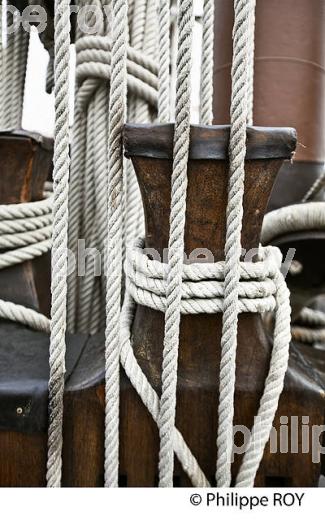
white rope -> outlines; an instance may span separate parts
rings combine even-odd
[[[50,192],[45,193],[46,198],[40,201],[16,204],[0,205],[0,248],[2,251],[0,254],[0,269],[15,265],[34,258],[43,254],[49,251],[51,246],[51,234],[52,230],[51,225],[52,197]]]
[[[175,424],[176,404],[177,370],[179,339],[180,309],[182,289],[182,276],[184,245],[184,235],[186,204],[187,176],[187,167],[190,133],[190,79],[192,52],[193,7],[192,0],[180,0],[178,17],[179,39],[178,44],[177,63],[176,98],[173,161],[173,169],[171,183],[171,199],[170,228],[168,248],[168,269],[166,295],[166,303],[164,341],[162,371],[162,385],[161,404],[159,418],[160,447],[159,460],[159,486],[164,487],[173,487],[173,479],[174,458],[173,449],[173,431]]]
[[[225,274],[223,326],[221,343],[222,347],[220,370],[218,445],[218,453],[216,477],[218,486],[229,486],[231,482],[231,456],[232,450],[236,357],[238,312],[240,312],[240,270],[241,238],[245,168],[246,138],[246,122],[252,122],[254,31],[254,17],[255,1],[247,2],[235,0],[234,44],[232,74],[231,126],[230,147],[230,173],[227,212],[227,225],[225,251]],[[278,267],[274,280],[277,290],[275,316],[274,340],[268,377],[266,381],[258,412],[255,418],[249,442],[236,481],[236,487],[252,486],[267,443],[283,386],[288,361],[290,338],[290,311],[289,292]]]
[[[158,68],[158,82],[159,86],[158,91],[158,120],[162,123],[169,122],[170,116],[170,0],[158,0],[158,33],[159,37],[158,58],[159,67]]]
[[[5,205],[0,205],[0,269],[4,269],[11,266],[20,264],[28,260],[31,260],[48,252],[51,247],[52,218],[51,214],[52,210],[52,199],[51,192],[45,192],[46,199],[40,201]],[[21,323],[30,327],[36,330],[47,331],[49,327],[49,320],[41,314],[31,309],[24,306],[0,299],[0,318]]]
[[[277,411],[279,398],[283,389],[284,379],[288,364],[289,352],[289,346],[291,338],[290,325],[290,295],[282,275],[278,270],[275,280],[277,288],[277,306],[275,312],[275,317],[274,340],[269,370],[257,415],[254,419],[254,424],[251,433],[250,440],[245,452],[241,466],[236,479],[236,487],[250,487],[254,486],[255,476],[263,456],[264,450],[269,438],[272,425],[276,411]]]
[[[204,0],[202,28],[202,46],[201,69],[200,96],[200,123],[204,125],[211,125],[213,121],[213,63],[214,41],[214,0]]]
[[[262,244],[270,244],[274,239],[286,234],[307,230],[320,231],[324,230],[325,226],[325,202],[307,202],[288,206],[275,210],[266,214],[264,218],[262,230]]]
[[[37,331],[49,333],[50,331],[50,321],[47,317],[40,313],[22,305],[16,304],[6,300],[0,299],[0,318],[20,323],[29,327]]]
[[[218,416],[219,420],[217,441],[218,455],[217,462],[216,479],[218,487],[229,487],[231,482],[231,459],[233,435],[232,431],[233,427],[237,338],[238,315],[239,307],[238,302],[239,280],[240,275],[239,266],[241,251],[241,236],[243,212],[243,203],[245,168],[246,142],[246,124],[248,111],[247,98],[247,72],[249,51],[251,47],[249,40],[249,33],[250,3],[245,0],[234,0],[235,13],[233,36],[232,91],[231,104],[231,127],[229,153],[230,167],[228,191],[227,218],[225,252],[225,288],[223,322],[222,328]]]
[[[50,347],[49,361],[50,365],[49,390],[49,418],[48,441],[47,482],[48,487],[58,487],[61,483],[62,451],[62,431],[65,364],[65,350],[67,275],[67,251],[69,176],[69,69],[70,37],[70,19],[69,0],[57,0],[55,6],[55,84],[54,88],[55,102],[55,128],[54,151],[53,192],[54,193],[53,208],[52,266],[51,291],[52,295]]]
[[[25,81],[29,43],[29,33],[17,22],[20,15],[17,10],[13,16],[7,12],[5,14],[8,25],[14,25],[15,27],[13,31],[7,34],[7,46],[1,45],[1,60],[2,64],[1,69],[0,92],[0,128],[7,130],[21,128]]]
[[[249,312],[262,313],[275,311],[274,347],[272,353],[269,372],[259,410],[252,432],[252,436],[237,479],[236,486],[253,486],[256,473],[267,441],[281,391],[288,360],[288,350],[290,339],[290,314],[289,293],[280,270],[281,262],[281,253],[276,247],[260,248],[259,258],[256,263],[240,262],[239,312]],[[143,239],[138,239],[132,249],[128,248],[126,262],[126,298],[122,312],[121,357],[122,363],[130,380],[155,420],[157,415],[152,412],[151,396],[153,391],[146,387],[149,385],[136,362],[130,342],[130,328],[132,323],[135,303],[160,311],[165,313],[167,305],[167,285],[168,265],[148,258],[143,252]],[[211,313],[222,312],[224,308],[224,289],[223,285],[225,266],[225,262],[214,263],[184,264],[182,272],[182,291],[180,309],[183,314]],[[203,481],[201,471],[196,462],[190,477],[194,486]],[[171,436],[175,443],[175,433]],[[182,459],[175,450],[182,464]]]
[[[306,307],[301,311],[301,312],[292,327],[292,336],[293,340],[303,343],[312,344],[321,343],[325,343],[325,314],[323,311]]]
[[[276,304],[275,297],[277,290],[276,280],[281,264],[281,254],[277,248],[260,248],[259,260],[253,263],[241,262],[240,267],[239,297],[240,301],[239,312],[264,313],[274,311]],[[213,314],[224,311],[224,262],[210,264],[205,264],[202,270],[202,263],[184,265],[182,272],[182,291],[180,309],[182,314]],[[137,241],[133,250],[128,250],[126,265],[127,286],[132,298],[139,304],[165,313],[167,303],[166,295],[167,287],[168,265],[149,259],[142,254],[143,241]]]
[[[150,384],[138,363],[135,357],[131,343],[130,334],[130,330],[134,314],[135,303],[127,291],[123,306],[121,318],[121,363],[125,371],[127,376],[156,423],[158,424],[159,412],[159,398],[157,394]],[[210,484],[198,464],[195,458],[192,454],[179,431],[174,426],[173,441],[173,449],[185,472],[194,486],[199,487],[209,487]]]
[[[123,127],[126,117],[127,65],[127,13],[128,7],[127,0],[113,0],[112,40],[113,40],[111,63],[112,64],[110,90],[109,111],[109,142],[108,215],[107,229],[108,233],[107,265],[106,308],[105,368],[106,390],[105,423],[105,487],[118,487],[119,433],[119,364],[120,342],[120,319],[122,268],[123,216],[122,205],[123,183]]]

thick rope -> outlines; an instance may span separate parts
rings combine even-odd
[[[295,341],[308,344],[325,343],[325,314],[323,311],[305,307],[300,314],[295,322],[292,327],[292,337]]]
[[[288,206],[275,210],[266,214],[264,218],[262,230],[262,244],[268,244],[277,238],[283,235],[306,230],[321,231],[325,229],[325,202],[307,202]]]
[[[254,68],[255,46],[255,18],[256,4],[256,0],[249,0],[250,4],[249,23],[249,44],[250,46],[249,51],[247,80],[248,82],[247,91],[248,89],[247,102],[248,104],[247,125],[253,126],[253,119],[254,97]]]
[[[106,310],[105,368],[106,390],[105,427],[105,487],[118,487],[119,431],[119,366],[120,344],[120,316],[122,272],[123,213],[122,208],[123,180],[123,127],[126,115],[127,65],[127,15],[128,7],[127,0],[113,0],[112,41],[111,76],[109,110],[109,142],[108,215],[107,227],[108,233],[107,265]]]
[[[213,63],[214,41],[214,0],[204,0],[202,28],[202,46],[201,69],[200,96],[200,123],[204,125],[211,125],[213,121]]]
[[[53,206],[52,268],[51,291],[52,295],[50,347],[49,361],[50,365],[49,390],[49,417],[48,440],[47,487],[59,487],[61,483],[63,402],[65,369],[65,349],[67,278],[67,251],[69,176],[69,64],[70,42],[70,19],[69,0],[57,0],[55,6],[55,85],[54,89],[55,103],[54,167],[53,174],[53,191],[54,195]]]
[[[5,46],[2,33],[2,39],[1,57],[2,65],[0,85],[0,128],[7,130],[21,128],[23,105],[26,72],[29,42],[29,35],[18,22],[19,13],[16,12],[13,18],[9,11],[6,16],[7,24],[16,26],[13,31],[7,34],[7,41]]]
[[[158,21],[159,46],[158,49],[158,86],[158,120],[162,123],[169,122],[170,118],[170,0],[159,0]]]
[[[290,325],[290,295],[282,275],[278,269],[275,280],[277,288],[277,305],[275,313],[275,318],[274,341],[268,375],[265,384],[263,395],[261,399],[257,415],[254,420],[254,424],[251,433],[250,440],[245,452],[241,466],[236,479],[236,487],[250,487],[254,486],[255,476],[263,456],[265,446],[268,441],[274,417],[278,407],[278,403],[284,384],[284,379],[288,364],[289,352],[289,346],[291,338]]]
[[[4,269],[11,266],[16,265],[35,258],[51,250],[52,214],[52,198],[50,192],[46,192],[46,199],[40,201],[16,204],[0,205],[0,269]],[[0,299],[0,318],[18,322],[37,330],[46,331],[48,319],[41,314],[24,306]]]
[[[184,245],[184,234],[186,207],[187,175],[187,168],[190,132],[190,79],[192,52],[193,7],[192,0],[180,0],[179,5],[178,23],[179,35],[177,58],[177,73],[173,165],[171,184],[171,200],[170,229],[168,249],[168,268],[166,297],[167,303],[165,315],[165,326],[162,371],[162,390],[159,420],[160,445],[159,462],[159,486],[164,487],[172,487],[174,462],[173,447],[173,432],[175,424],[178,351],[179,343],[180,307],[182,291],[182,276]]]
[[[255,263],[240,262],[239,303],[239,312],[262,313],[274,311],[277,303],[275,299],[278,283],[277,277],[281,264],[281,254],[277,248],[269,247],[260,250],[260,259]],[[209,264],[184,264],[182,271],[182,291],[180,309],[181,314],[214,314],[224,311],[224,262]],[[164,312],[167,306],[167,285],[168,265],[148,258],[142,252],[143,240],[137,240],[133,249],[128,249],[126,265],[127,287],[132,297],[138,304]]]
[[[143,60],[150,59],[153,63],[156,50],[156,40],[155,27],[157,27],[156,19],[157,17],[155,0],[146,0],[146,6],[145,17],[143,11],[143,0],[139,0],[141,9],[139,9],[135,1],[135,7],[132,27],[130,33],[130,42],[131,50],[141,54]],[[128,160],[126,166],[126,170],[125,231],[126,243],[133,243],[136,237],[144,233],[144,219],[141,195],[135,172],[132,165],[132,161]],[[152,108],[143,98],[133,95],[131,90],[128,105],[128,120],[140,123],[151,122],[153,113]],[[142,78],[147,81],[150,74],[153,88],[158,88],[157,69],[152,73],[147,69],[146,75]],[[139,33],[143,33],[141,38]]]
[[[249,39],[250,4],[245,0],[235,0],[234,4],[235,12],[233,35],[232,93],[231,102],[231,127],[229,153],[230,167],[228,193],[226,239],[225,248],[225,288],[221,348],[219,399],[218,415],[219,419],[217,441],[218,455],[217,462],[216,479],[218,487],[229,487],[231,482],[231,459],[233,435],[232,431],[233,427],[237,338],[238,317],[239,307],[238,302],[239,280],[240,275],[239,266],[241,254],[241,237],[243,210],[246,144],[246,125],[248,109],[247,100],[247,77],[248,57],[251,46]]]
[[[240,262],[239,303],[239,312],[262,313],[275,311],[274,346],[272,352],[269,371],[259,409],[245,457],[237,478],[236,486],[253,486],[255,477],[270,431],[281,391],[287,366],[290,337],[290,295],[280,271],[281,261],[281,253],[276,247],[260,248],[259,260],[255,263]],[[140,383],[147,385],[135,364],[133,351],[130,345],[130,327],[132,322],[135,303],[163,312],[168,308],[167,291],[168,265],[148,258],[143,252],[143,240],[138,239],[133,248],[127,251],[126,269],[127,283],[127,294],[123,312],[122,340],[122,360],[127,356],[131,357],[126,373],[147,407],[152,414],[147,389],[145,392]],[[184,264],[182,272],[182,291],[180,311],[185,314],[210,313],[214,314],[224,310],[224,281],[225,262],[208,264]],[[197,471],[191,478],[193,485],[201,479],[199,468],[195,466]],[[126,354],[123,349],[128,349]]]

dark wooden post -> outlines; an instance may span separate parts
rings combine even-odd
[[[1,462],[0,467],[0,486],[42,486],[46,485],[48,379],[49,373],[48,351],[49,347],[49,334],[37,332],[19,324],[0,320],[0,443]],[[99,486],[103,484],[104,417],[104,342],[101,334],[90,339],[85,335],[67,335],[66,386],[64,413],[63,486]],[[40,137],[23,133],[2,133],[0,137],[0,204],[10,204],[40,200],[43,196],[43,187],[51,168],[52,158],[51,143]],[[49,312],[50,296],[50,254],[0,271],[0,298],[35,309],[46,314]]]
[[[0,204],[12,204],[42,200],[44,183],[47,179],[50,173],[52,161],[52,145],[50,140],[37,135],[31,135],[23,133],[5,133],[0,133]],[[50,289],[50,266],[49,255],[44,255],[43,257],[4,269],[0,273],[0,298],[24,305],[47,314],[49,313]]]
[[[181,322],[178,379],[177,425],[208,478],[213,482],[215,468],[218,394],[218,373],[220,358],[221,314],[182,316]],[[187,215],[185,233],[185,248],[188,255],[196,248],[208,248],[216,261],[223,260],[224,254],[226,201],[227,201],[229,127],[192,127],[191,132],[191,144],[188,171]],[[127,124],[125,131],[125,148],[134,165],[142,193],[146,224],[145,247],[156,249],[161,256],[168,244],[173,125],[144,126]],[[258,246],[261,224],[276,174],[284,159],[289,159],[295,147],[295,135],[292,130],[280,129],[252,128],[248,130],[242,248],[250,249]],[[259,315],[241,314],[239,320],[235,407],[235,424],[250,427],[257,409],[269,363],[271,342]],[[157,481],[158,434],[156,427],[133,390],[124,384],[122,392],[121,472],[128,486],[153,486]],[[137,305],[133,328],[133,347],[139,363],[151,383],[159,394],[163,341],[164,317],[162,313]],[[290,410],[294,410],[301,415],[307,412],[301,405],[299,388],[307,386],[303,367],[294,360],[287,379],[291,402],[285,393],[280,414],[290,416]],[[284,477],[294,485],[302,478],[288,473],[287,467],[291,465],[291,455],[280,456],[276,454],[265,462],[258,474],[256,485],[271,485],[273,477]],[[311,422],[320,425],[322,408],[319,404],[319,385],[305,394],[304,403],[315,402]],[[313,465],[309,453],[305,458],[304,483],[315,484],[315,476],[321,465]],[[187,485],[188,481],[177,464],[175,474],[175,485]],[[234,466],[235,474],[240,461],[237,457]]]

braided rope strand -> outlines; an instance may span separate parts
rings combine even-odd
[[[229,150],[230,166],[228,193],[226,237],[225,250],[225,269],[224,308],[222,329],[218,415],[219,419],[217,441],[218,454],[217,461],[216,479],[218,487],[229,487],[231,482],[231,455],[232,451],[235,379],[237,338],[238,316],[239,307],[238,296],[240,271],[239,266],[241,251],[241,235],[243,211],[243,203],[245,168],[246,141],[247,101],[247,63],[250,47],[248,36],[249,32],[250,6],[246,0],[234,0],[235,14],[233,37],[233,50],[231,114],[231,129]]]
[[[201,70],[200,95],[200,123],[204,125],[211,125],[213,120],[213,62],[214,40],[214,0],[204,0],[202,31],[202,47]]]
[[[59,487],[61,482],[62,454],[62,433],[65,362],[66,299],[67,293],[67,251],[68,217],[69,173],[69,63],[70,41],[70,19],[69,0],[56,0],[55,11],[55,128],[54,151],[53,190],[54,195],[53,206],[52,271],[51,291],[52,295],[50,347],[49,360],[50,366],[49,389],[49,417],[48,440],[47,482],[48,487]]]
[[[105,433],[105,487],[118,487],[119,421],[119,367],[120,345],[120,314],[122,271],[123,213],[122,209],[123,177],[122,134],[126,115],[127,65],[127,17],[128,7],[127,0],[113,0],[113,10],[112,33],[113,38],[112,57],[112,65],[109,107],[109,168],[108,191],[109,201],[108,218],[107,271],[106,304],[105,372],[106,386]]]
[[[158,70],[158,118],[161,123],[169,122],[170,114],[170,8],[169,10],[170,4],[169,0],[159,0],[158,25],[159,42],[158,55],[158,61],[159,65]]]
[[[179,36],[177,59],[177,74],[174,141],[172,182],[171,191],[170,232],[168,248],[169,259],[166,296],[167,304],[165,316],[165,328],[162,373],[162,386],[161,405],[159,419],[160,447],[159,462],[159,486],[164,487],[172,487],[174,462],[173,447],[173,431],[175,423],[178,351],[179,341],[180,308],[182,289],[182,276],[184,245],[184,234],[186,207],[187,175],[187,167],[190,133],[190,78],[192,51],[193,5],[192,0],[180,0],[178,20]]]

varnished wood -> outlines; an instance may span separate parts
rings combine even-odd
[[[220,314],[185,316],[181,317],[176,423],[211,482],[215,471],[219,367],[222,318]],[[172,143],[172,127],[166,139],[166,127],[148,128],[128,125],[126,129],[126,150],[131,157],[139,182],[144,205],[146,225],[145,247],[156,249],[161,254],[168,244],[172,159],[161,158],[161,149]],[[187,211],[185,233],[185,250],[188,255],[194,248],[209,248],[216,261],[224,259],[225,226],[228,174],[228,162],[224,160],[194,158],[192,154],[188,167]],[[242,314],[239,318],[235,406],[235,424],[251,427],[262,392],[270,358],[271,339],[258,315]],[[122,403],[122,443],[124,455],[121,470],[132,484],[151,486],[157,484],[158,437],[157,428],[132,390],[124,391]],[[276,153],[273,160],[267,154],[267,158],[246,161],[246,168],[242,246],[247,249],[258,247],[262,220],[275,177],[282,161]],[[137,359],[152,385],[160,392],[164,321],[164,314],[138,305],[133,325],[133,346]],[[294,412],[300,416],[306,412],[306,403],[311,404],[311,424],[322,424],[322,381],[309,383],[312,374],[306,370],[305,361],[299,353],[291,359],[279,413],[289,416]],[[294,455],[286,454],[282,456],[266,456],[256,478],[256,485],[269,485],[288,476],[293,486],[302,482],[301,474],[295,476],[287,467],[297,468],[304,459],[304,485],[316,485],[321,466],[312,464],[309,453],[301,459]],[[175,485],[189,485],[188,480],[177,464],[175,472]],[[210,155],[210,142],[206,135],[199,147],[207,143],[207,155]],[[153,157],[155,150],[152,135],[157,139],[157,158]],[[223,150],[227,150],[227,134],[222,130],[224,137]],[[240,460],[237,456],[233,469],[235,476]],[[139,451],[136,446],[140,443],[147,448]],[[192,150],[196,149],[192,131]],[[289,131],[287,135],[289,143],[292,135]],[[135,146],[139,144],[139,156]]]
[[[48,335],[35,332],[19,324],[10,323],[0,320],[1,368],[2,372],[0,390],[0,451],[1,455],[0,474],[0,486],[46,486],[47,432],[47,386],[49,370],[48,360],[49,340]],[[63,486],[98,486],[103,484],[104,408],[104,342],[102,336],[89,339],[85,336],[67,337],[66,376],[66,388],[64,402],[64,423]],[[0,134],[0,203],[5,205],[42,199],[44,182],[50,176],[52,161],[51,143],[39,136],[18,132]],[[48,314],[50,298],[50,254],[0,271],[0,297],[35,309]]]

